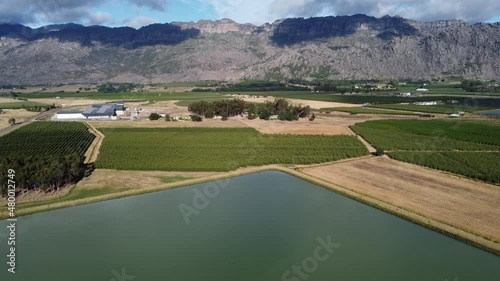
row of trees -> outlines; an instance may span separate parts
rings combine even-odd
[[[103,84],[98,86],[97,87],[97,91],[101,93],[117,93],[128,92],[132,91],[135,87],[135,85],[133,84],[121,84],[117,85],[107,84]]]
[[[211,118],[215,116],[222,116],[223,121],[230,116],[242,115],[243,113],[247,113],[249,119],[254,119],[258,117],[265,120],[269,120],[272,115],[277,115],[278,119],[291,121],[306,117],[310,115],[311,111],[310,106],[294,105],[284,98],[277,98],[273,101],[267,101],[262,104],[250,103],[246,102],[241,99],[226,100],[210,102],[204,101],[196,102],[189,105],[188,110],[195,114],[203,116],[206,118]]]
[[[24,109],[28,111],[36,112],[40,112],[47,111],[51,109],[56,108],[55,104],[51,104],[53,105],[22,105],[21,108]]]
[[[0,175],[1,193],[4,197],[8,189],[7,180],[8,182],[8,169],[15,169],[15,180],[17,189],[30,190],[37,190],[50,191],[57,190],[67,184],[76,183],[85,176],[86,166],[83,162],[83,158],[76,153],[64,156],[48,155],[33,155],[27,156],[23,154],[13,154],[0,158]]]
[[[494,84],[493,82],[483,82],[479,80],[463,80],[461,83],[461,88],[466,91],[469,92],[500,92],[500,87],[498,87],[498,84]]]
[[[235,99],[231,100],[224,100],[209,102],[203,100],[198,102],[193,103],[188,106],[188,110],[198,115],[202,115],[206,118],[211,118],[215,116],[220,116],[224,117],[240,115],[244,113],[246,108],[246,102],[241,99]]]

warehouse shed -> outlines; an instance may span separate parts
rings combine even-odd
[[[86,118],[82,113],[84,112],[80,111],[58,111],[57,114],[57,119],[69,120],[80,119],[84,119]]]

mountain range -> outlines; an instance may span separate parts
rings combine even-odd
[[[138,29],[123,27],[86,26],[75,24],[50,25],[34,29],[20,24],[0,24],[0,84],[39,84],[125,82],[140,83],[156,83],[172,81],[266,79],[430,79],[452,78],[500,79],[500,23],[479,23],[471,24],[458,20],[447,20],[431,22],[421,22],[394,16],[377,18],[363,15],[306,18],[290,18],[258,26],[250,24],[240,24],[228,19],[214,21],[182,22],[149,25]]]

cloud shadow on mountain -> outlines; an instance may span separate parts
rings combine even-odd
[[[281,47],[288,46],[304,42],[322,40],[338,37],[344,37],[352,35],[360,28],[366,28],[380,32],[377,37],[383,40],[390,40],[396,37],[408,36],[418,34],[418,30],[409,24],[404,18],[385,16],[381,18],[377,18],[364,15],[353,15],[355,16],[318,17],[305,19],[303,18],[293,18],[283,20],[275,29],[270,38],[273,43]]]
[[[91,46],[97,42],[104,45],[120,47],[131,49],[144,46],[161,45],[177,45],[188,39],[197,37],[201,31],[195,28],[183,29],[177,25],[165,23],[167,24],[154,24],[143,27],[137,30],[130,27],[120,27],[114,28],[99,26],[84,26],[76,24],[53,25],[35,29],[19,24],[0,24],[0,36],[7,37],[13,37],[31,41],[53,38],[63,42],[75,42],[85,46]]]

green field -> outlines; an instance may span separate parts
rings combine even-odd
[[[130,170],[204,171],[227,171],[246,166],[257,166],[269,164],[308,164],[326,162],[369,154],[366,148],[355,136],[328,136],[264,135],[253,129],[249,128],[185,128],[153,129],[139,128],[135,129],[125,128],[101,129],[105,136],[97,163],[96,168],[104,168]]]
[[[18,129],[0,138],[0,180],[0,191],[3,196],[7,193],[7,171],[15,171],[16,188],[20,190],[40,190],[44,191],[57,190],[67,185],[76,183],[84,177],[87,167],[83,164],[85,152],[91,144],[95,137],[85,124],[77,122],[34,122]]]
[[[80,122],[50,122],[38,121],[22,127],[4,136],[0,137],[0,154],[3,157],[13,154],[20,154],[26,156],[30,156],[34,155],[38,156],[45,155],[65,156],[76,152],[78,155],[83,156],[95,137],[88,129],[86,125]]]
[[[178,106],[186,106],[186,107],[193,103],[198,102],[202,100],[209,102],[211,102],[223,100],[227,99],[231,99],[233,98],[229,97],[219,96],[221,97],[207,98],[194,99],[186,100],[179,100],[181,101],[174,103]]]
[[[489,109],[487,108],[489,107],[473,106],[457,104],[449,104],[427,105],[401,104],[381,104],[379,105],[373,105],[369,107],[377,108],[394,110],[409,111],[425,113],[430,113],[451,114],[456,113],[460,111],[472,113],[481,110]]]
[[[335,111],[340,112],[344,112],[354,114],[376,114],[397,115],[421,115],[418,113],[414,112],[410,112],[398,110],[392,110],[380,109],[364,107],[335,107],[333,108],[321,108],[320,111],[323,112],[333,112]]]
[[[49,106],[46,104],[34,102],[25,101],[21,101],[22,102],[20,102],[0,103],[0,109],[20,109],[28,107],[41,106]]]
[[[387,154],[393,158],[402,161],[424,166],[431,168],[458,174],[474,179],[478,179],[484,181],[496,184],[500,184],[500,170],[497,165],[500,161],[500,152],[391,152]]]
[[[378,120],[357,124],[351,127],[355,132],[364,138],[379,150],[384,150],[390,156],[399,160],[451,172],[494,183],[500,183],[500,170],[496,165],[500,160],[500,123],[496,122],[464,120]]]
[[[100,93],[96,92],[78,93],[42,93],[20,94],[23,98],[35,99],[38,98],[52,98],[59,97],[63,99],[66,98],[82,98],[95,99],[112,100],[116,101],[121,100],[127,101],[132,100],[146,100],[150,101],[169,100],[197,100],[211,98],[220,98],[224,96],[213,92],[169,92],[166,90],[161,92],[138,92],[116,93]]]

